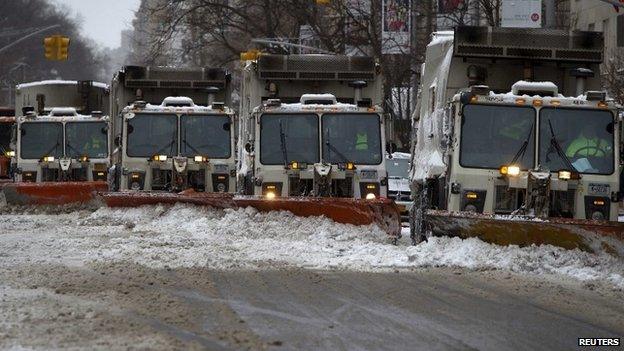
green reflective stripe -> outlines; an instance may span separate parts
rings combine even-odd
[[[367,134],[357,134],[356,139],[356,144],[355,146],[356,150],[367,150],[368,148]]]

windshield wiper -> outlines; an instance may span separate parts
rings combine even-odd
[[[201,155],[201,153],[197,148],[190,144],[187,140],[187,130],[188,129],[184,128],[184,132],[183,139],[182,141],[184,145],[188,147],[197,155]]]
[[[579,171],[574,167],[574,166],[563,150],[556,138],[552,124],[550,118],[548,121],[551,136],[550,143],[551,148],[548,150],[547,155],[547,162],[548,160],[548,156],[551,152],[553,147],[559,156],[569,168],[569,170],[573,170],[577,172]]]
[[[523,159],[529,144],[529,142],[533,134],[534,125],[536,124],[532,123],[529,133],[527,137],[523,142],[522,146],[521,147],[515,155],[510,164],[514,165],[518,159]]]
[[[280,135],[280,148],[281,148],[284,165],[286,167],[288,167],[288,161],[286,143],[286,136],[283,130],[282,121],[281,119],[279,123]]]
[[[325,141],[325,144],[328,148],[329,149],[335,153],[341,158],[343,162],[350,162],[347,157],[343,154],[328,141]],[[328,158],[331,160],[331,157]]]
[[[52,151],[56,149],[61,145],[61,140],[60,142],[61,137],[60,134],[59,136],[56,141],[56,142],[53,146],[53,147],[49,149],[45,154],[44,152],[44,156],[49,156],[49,155]]]
[[[66,143],[66,146],[70,149],[74,150],[76,153],[76,154],[80,156],[80,151],[75,148],[74,146],[69,143]]]
[[[155,154],[158,155],[160,154],[168,148],[170,148],[170,155],[173,155],[173,147],[176,141],[176,137],[177,129],[174,128],[173,130],[173,134],[170,142],[157,151]]]

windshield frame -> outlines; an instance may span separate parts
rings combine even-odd
[[[527,147],[532,147],[533,149],[531,166],[527,168],[521,168],[522,171],[535,168],[537,158],[536,154],[537,150],[536,145],[538,144],[537,139],[539,135],[537,134],[538,120],[538,113],[539,111],[532,106],[527,105],[495,104],[478,103],[476,104],[466,104],[462,105],[461,114],[458,129],[460,133],[459,144],[458,148],[459,152],[458,162],[460,167],[467,169],[497,170],[506,164],[502,164],[494,168],[488,167],[465,166],[463,163],[463,147],[464,133],[463,120],[465,117],[465,108],[468,106],[487,106],[511,108],[525,109],[529,109],[533,111],[533,123],[532,136],[533,144],[529,143]],[[508,162],[512,161],[511,157]]]
[[[615,174],[617,168],[616,164],[617,160],[616,155],[616,151],[619,147],[616,143],[616,130],[618,127],[616,116],[612,110],[608,109],[603,109],[592,107],[582,108],[584,107],[566,106],[543,106],[539,111],[537,128],[541,128],[541,113],[543,109],[554,110],[565,110],[588,111],[605,112],[611,114],[611,123],[613,123],[613,131],[611,134],[611,144],[613,149],[611,163],[612,168],[611,173],[602,173],[580,172],[575,169],[570,171],[578,172],[580,174],[595,176],[611,176]],[[541,155],[540,140],[537,140],[537,151],[538,149],[537,158],[538,164],[541,164]],[[557,173],[560,170],[550,170],[552,172]],[[547,133],[548,140],[550,140],[550,134]],[[541,135],[539,135],[539,139],[541,139]]]
[[[128,133],[130,124],[135,118],[139,117],[150,116],[167,117],[171,118],[175,121],[174,125],[175,131],[175,139],[172,146],[173,150],[171,156],[168,151],[172,149],[170,148],[158,154],[161,155],[166,155],[169,157],[174,157],[178,155],[180,139],[180,135],[179,115],[173,112],[141,112],[135,113],[134,117],[125,120],[125,134],[124,138],[125,148],[125,155],[130,158],[151,158],[157,154],[147,155],[134,155],[129,152],[131,151],[130,144],[130,139],[132,134]]]
[[[303,163],[307,163],[312,164],[320,162],[321,156],[321,138],[320,134],[321,130],[319,126],[320,117],[318,113],[313,111],[304,111],[300,112],[299,111],[295,112],[266,112],[262,113],[259,117],[259,121],[257,129],[259,146],[259,164],[267,166],[284,166],[283,159],[278,163],[266,163],[263,157],[262,127],[263,119],[266,115],[270,117],[283,115],[292,116],[298,115],[305,116],[314,116],[317,128],[316,139],[316,148],[314,156],[315,161],[309,162],[302,160],[292,160],[288,159],[287,162],[295,161]]]
[[[65,133],[64,131],[64,141],[65,153],[66,157],[77,158],[82,156],[86,156],[90,159],[104,159],[108,158],[110,153],[109,146],[109,126],[107,122],[100,120],[94,120],[92,121],[66,121],[64,124]],[[69,139],[67,129],[69,124],[84,124],[86,123],[98,123],[102,124],[102,126],[107,128],[106,133],[101,133],[104,137],[105,146],[106,152],[106,156],[102,157],[87,155],[69,156],[71,153],[70,149],[72,148],[68,146]]]
[[[194,153],[183,152],[184,146],[184,121],[185,117],[196,118],[200,119],[217,117],[218,118],[225,118],[230,125],[230,129],[227,131],[228,135],[227,146],[227,155],[223,156],[215,157],[209,154],[200,154],[200,156],[206,156],[210,159],[228,159],[232,157],[232,140],[234,123],[232,121],[230,115],[222,113],[183,113],[178,116],[179,122],[178,128],[179,132],[179,149],[178,154],[184,157],[191,158],[198,155]],[[210,137],[210,133],[206,133],[205,138]]]
[[[379,142],[379,153],[380,157],[379,162],[375,163],[367,163],[355,162],[355,160],[350,160],[339,162],[337,163],[348,162],[353,162],[357,165],[366,165],[375,166],[382,165],[385,160],[385,152],[383,142],[383,136],[381,132],[381,129],[383,117],[377,112],[348,112],[325,112],[321,114],[320,118],[321,122],[321,126],[319,131],[321,143],[320,147],[321,149],[321,157],[324,162],[330,162],[326,161],[324,153],[325,149],[325,140],[324,136],[325,116],[338,115],[346,115],[346,118],[359,118],[355,116],[359,116],[364,115],[372,116],[376,117],[377,121],[377,135]]]
[[[27,121],[20,123],[19,130],[20,135],[18,149],[19,147],[19,159],[26,160],[39,160],[43,157],[48,156],[53,156],[59,158],[65,157],[65,129],[62,121]],[[25,136],[21,135],[24,125],[45,125],[43,124],[59,125],[61,134],[60,147],[60,155],[44,155],[35,158],[31,157],[24,157],[23,154],[24,149],[23,145]]]

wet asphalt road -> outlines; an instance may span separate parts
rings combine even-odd
[[[421,269],[411,272],[366,273],[362,272],[320,272],[294,268],[274,270],[240,271],[218,271],[202,268],[152,269],[128,263],[77,267],[32,265],[0,270],[0,316],[0,349],[14,348],[41,349],[250,350],[575,350],[578,337],[624,337],[624,292],[605,285],[585,284],[554,277],[536,277],[497,271],[480,272],[446,268]]]
[[[576,289],[554,283],[514,276],[498,272],[485,273],[444,270],[429,270],[418,273],[318,273],[300,270],[290,271],[246,272],[214,272],[210,275],[221,297],[208,297],[195,290],[180,290],[174,293],[200,309],[210,310],[214,304],[225,304],[234,312],[252,333],[279,349],[298,350],[555,350],[576,348],[578,337],[624,337],[624,306],[620,296],[602,297],[590,290]],[[207,313],[205,331],[220,323]]]

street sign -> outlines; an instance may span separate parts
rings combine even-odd
[[[542,0],[503,0],[502,7],[501,26],[504,27],[529,28],[540,28],[542,24]]]

